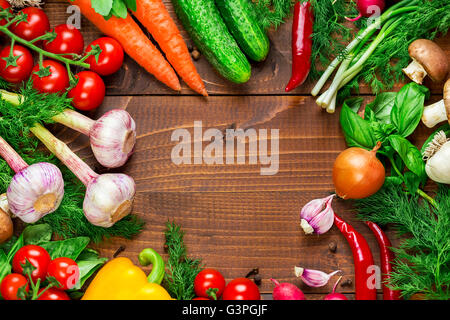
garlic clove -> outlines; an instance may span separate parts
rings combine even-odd
[[[7,190],[7,198],[10,211],[16,216],[26,223],[34,223],[47,214],[55,211],[59,206],[62,200],[64,193],[64,182],[60,169],[54,165],[49,163],[37,163],[29,166],[16,174],[13,178]]]
[[[304,268],[295,266],[294,268],[294,272],[296,276],[296,277],[300,277],[305,284],[311,287],[321,287],[326,285],[331,277],[339,272],[341,272],[341,270],[337,270],[333,272],[328,274],[319,270],[309,269]]]
[[[328,231],[332,226],[334,222],[334,212],[331,206],[333,199],[335,195],[334,194],[327,197],[320,199],[315,199],[306,204],[302,209],[300,214],[301,218],[300,226],[306,234],[322,234]]]
[[[94,179],[88,184],[85,198],[83,204],[83,209],[88,221],[94,225],[104,227],[110,227],[130,213],[136,190],[135,183],[133,179],[127,175],[123,174],[103,174]]]
[[[96,121],[92,127],[89,134],[90,135],[91,147],[97,160],[102,165],[109,168],[115,168],[124,165],[133,152],[136,140],[136,125],[129,113],[124,110],[119,109],[115,109],[109,111]]]

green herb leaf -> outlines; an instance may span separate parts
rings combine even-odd
[[[126,18],[128,14],[127,7],[123,1],[121,0],[113,0],[112,11],[113,15],[120,18]]]
[[[404,173],[404,182],[407,189],[410,193],[415,194],[417,191],[419,187],[421,182],[421,178],[414,173],[410,171],[408,171]]]
[[[374,100],[366,105],[366,110],[369,109],[373,112],[376,119],[382,123],[389,124],[391,123],[391,111],[394,105],[395,99],[398,93],[394,92],[385,92],[378,94]]]
[[[388,138],[391,145],[399,155],[405,164],[407,168],[417,175],[421,179],[426,175],[425,170],[425,166],[420,151],[410,142],[401,136],[399,135],[392,135]]]
[[[94,11],[103,16],[106,16],[110,14],[112,8],[113,2],[113,0],[91,0],[91,4]]]
[[[407,137],[415,130],[421,119],[424,107],[424,102],[429,90],[425,87],[412,82],[402,87],[403,88],[396,94],[394,105],[391,114],[391,121],[396,127],[400,136]]]
[[[38,225],[34,225],[28,226],[23,230],[23,236],[24,244],[27,245],[31,244],[35,245],[39,245],[50,241],[52,236],[52,230],[49,224],[39,224]]]
[[[96,271],[109,259],[105,258],[100,258],[97,251],[87,248],[78,256],[76,261],[79,268],[80,274],[80,280],[72,290],[79,290],[84,284],[93,274]]]
[[[90,240],[88,237],[79,237],[75,238],[58,241],[53,241],[41,244],[42,247],[48,251],[52,259],[60,257],[67,257],[76,260],[80,254],[86,247],[89,244]]]
[[[375,146],[376,142],[372,133],[371,125],[354,112],[350,108],[345,102],[340,113],[340,122],[348,147],[359,147],[367,149],[371,149]]]
[[[136,2],[136,0],[124,0],[126,5],[130,10],[135,11],[136,11],[137,7]]]

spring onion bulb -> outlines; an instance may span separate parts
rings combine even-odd
[[[52,120],[62,124],[90,137],[90,142],[93,153],[99,163],[103,166],[109,168],[116,168],[124,165],[133,152],[136,140],[136,126],[134,120],[127,111],[120,109],[114,109],[107,112],[96,121],[93,120],[73,110],[67,109],[63,112],[53,117]],[[18,94],[0,90],[1,98],[16,106],[20,106],[22,97]]]
[[[100,175],[96,173],[83,161],[63,142],[55,137],[45,128],[41,124],[36,124],[30,130],[38,139],[80,179],[86,187],[86,192],[83,204],[83,211],[88,221],[94,225],[104,227],[110,227],[130,213],[135,194],[135,182],[129,175],[117,173],[105,174]]]
[[[34,164],[29,166],[20,156],[4,139],[0,138],[0,154],[8,164],[16,173],[9,184],[6,194],[10,211],[16,216],[26,223],[34,223],[44,216],[56,210],[59,206],[62,200],[64,193],[64,182],[61,172],[58,167],[52,164],[43,162]]]

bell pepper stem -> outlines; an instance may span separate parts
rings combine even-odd
[[[138,257],[139,262],[142,266],[146,266],[152,264],[153,266],[151,271],[147,278],[149,283],[153,283],[160,284],[164,278],[165,270],[165,265],[163,260],[161,256],[154,250],[150,248],[145,248],[147,249],[142,250]]]

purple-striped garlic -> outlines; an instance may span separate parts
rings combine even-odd
[[[83,204],[83,211],[88,221],[94,225],[104,227],[111,227],[116,222],[128,215],[131,211],[135,193],[135,183],[133,179],[127,175],[118,173],[104,174],[100,175],[96,173],[83,161],[74,153],[70,149],[66,144],[55,137],[45,128],[41,124],[37,124],[29,130],[56,156],[83,182],[86,187],[86,192]]]
[[[71,128],[90,137],[90,142],[93,153],[99,163],[104,166],[110,168],[115,168],[124,165],[133,152],[136,140],[136,126],[134,121],[127,111],[119,109],[114,109],[107,112],[96,121],[93,120],[73,110],[68,109],[63,112],[53,117],[53,120]]]
[[[133,152],[136,140],[136,127],[135,122],[127,111],[120,109],[114,109],[107,112],[96,121],[93,120],[73,110],[67,109],[65,111],[53,117],[53,120],[90,137],[90,142],[94,155],[99,163],[108,168],[116,168],[124,165]],[[0,90],[1,98],[16,106],[21,105],[22,96],[18,94],[10,92],[4,90]]]
[[[324,198],[312,200],[305,205],[302,209],[300,215],[301,220],[300,225],[303,230],[306,234],[322,234],[326,232],[333,226],[334,220],[334,212],[331,205],[333,199],[335,195],[334,194]]]
[[[0,154],[9,165],[16,173],[12,179],[6,193],[9,209],[12,213],[26,223],[34,223],[47,214],[55,211],[59,206],[62,200],[64,193],[64,182],[61,172],[58,167],[52,164],[43,162],[34,164],[29,166],[20,156],[5,140],[0,137]]]
[[[328,274],[324,272],[319,270],[309,269],[304,268],[295,266],[294,268],[294,272],[296,276],[296,277],[300,277],[305,284],[311,287],[321,287],[326,285],[331,277],[339,272],[341,272],[341,270],[337,270],[333,272]]]

